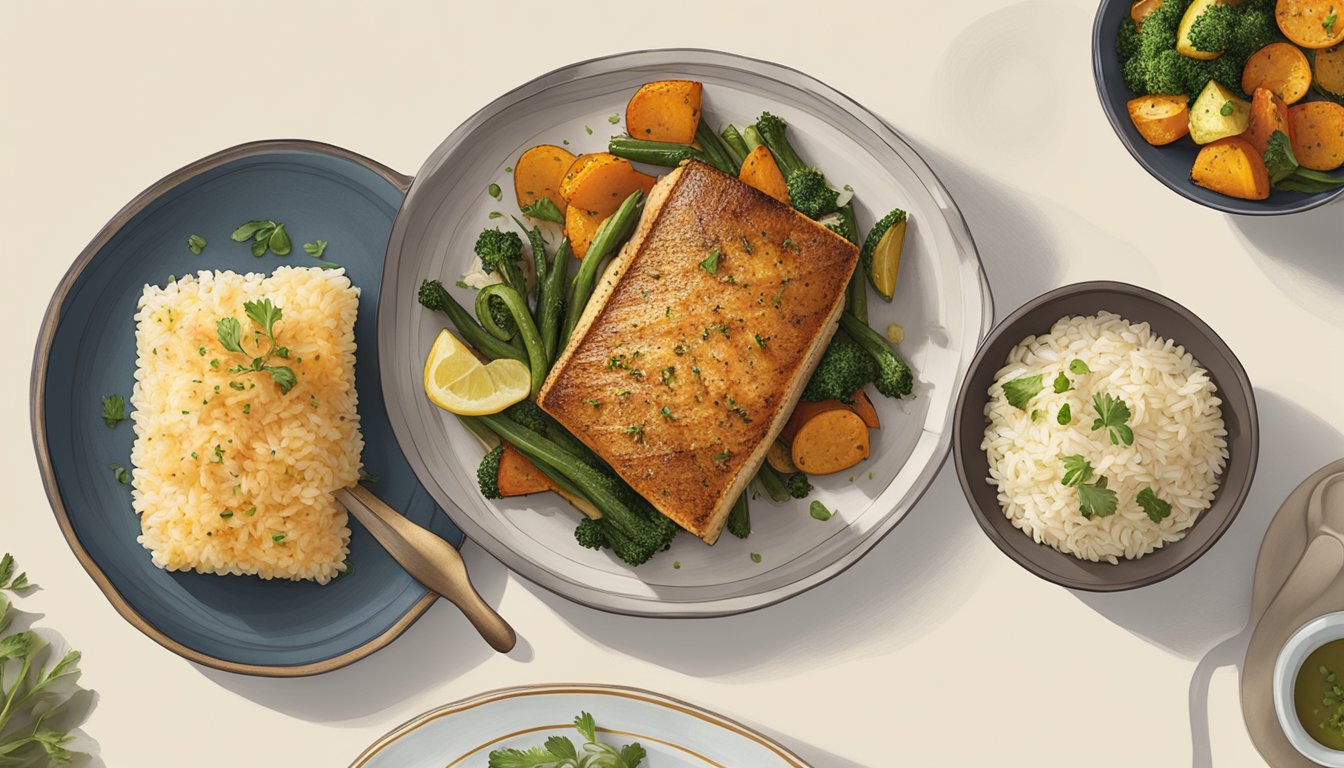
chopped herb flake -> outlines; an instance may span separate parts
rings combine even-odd
[[[102,411],[102,418],[108,428],[114,428],[122,421],[126,420],[125,411],[125,398],[119,394],[112,394],[101,397]]]

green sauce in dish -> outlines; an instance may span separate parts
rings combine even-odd
[[[1294,704],[1297,715],[1304,728],[1313,738],[1325,747],[1336,750],[1344,750],[1344,679],[1337,676],[1336,671],[1344,672],[1344,639],[1338,639],[1327,643],[1313,651],[1305,660],[1298,672],[1294,689]]]

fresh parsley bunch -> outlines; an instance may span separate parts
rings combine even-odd
[[[70,650],[53,666],[46,667],[48,643],[32,629],[5,633],[13,619],[9,597],[5,593],[21,593],[31,588],[25,572],[15,575],[16,565],[12,556],[6,553],[0,560],[0,767],[46,768],[69,764],[77,754],[69,748],[75,736],[58,725],[67,706],[78,691],[80,652]]]
[[[545,745],[528,749],[496,749],[488,755],[488,768],[637,768],[646,756],[646,750],[636,742],[617,749],[597,740],[595,723],[592,715],[582,711],[573,723],[585,742],[580,749],[567,737],[553,736],[546,740]]]

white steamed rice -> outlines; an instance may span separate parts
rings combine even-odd
[[[1010,521],[1037,541],[1082,559],[1117,563],[1119,557],[1134,559],[1181,538],[1213,500],[1228,455],[1219,398],[1206,370],[1180,346],[1153,333],[1146,323],[1133,324],[1114,314],[1104,311],[1095,316],[1061,318],[1047,335],[1028,337],[1012,350],[989,390],[988,423],[982,446],[988,456],[989,482],[997,487],[1000,506]],[[1062,486],[1062,456],[1083,455],[1094,467],[1093,481],[1103,475],[1118,497],[1115,514],[1087,519],[1081,514],[1077,488]],[[1111,444],[1105,429],[1090,430],[1096,416],[1091,398],[1102,391],[1124,400],[1132,412],[1133,446]],[[1042,373],[1045,388],[1021,411],[1004,399],[1003,382]],[[1172,507],[1170,516],[1155,524],[1135,500],[1138,492],[1149,487]],[[1057,395],[1051,385],[1062,370],[1075,388]],[[1067,369],[1073,359],[1083,360],[1092,372],[1076,376]],[[1057,424],[1058,411],[1066,402],[1073,413],[1068,426]]]
[[[151,551],[154,564],[165,569],[327,582],[344,570],[350,534],[345,511],[332,498],[333,491],[358,482],[363,443],[359,428],[354,373],[354,328],[359,292],[341,270],[280,268],[270,276],[206,271],[160,286],[146,285],[135,317],[138,363],[131,401],[136,438],[133,449],[133,505],[141,521],[140,543]],[[289,360],[273,359],[272,364],[290,365],[298,382],[286,395],[266,373],[231,373],[227,370],[269,350],[270,341],[244,313],[244,302],[268,298],[284,312],[274,331],[278,343],[289,348]],[[222,317],[236,317],[242,325],[244,354],[227,352],[218,339],[215,323]]]

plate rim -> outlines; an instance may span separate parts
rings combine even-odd
[[[187,181],[223,165],[245,158],[295,151],[319,153],[350,161],[372,171],[404,192],[409,188],[410,178],[361,154],[328,143],[299,139],[269,139],[238,144],[203,157],[169,173],[139,193],[104,224],[63,275],[49,301],[38,332],[30,375],[30,431],[43,488],[65,541],[85,571],[119,615],[140,632],[169,651],[192,662],[223,671],[263,677],[301,677],[327,672],[350,664],[387,646],[421,617],[438,598],[429,591],[383,633],[353,649],[321,661],[291,665],[266,665],[235,662],[215,657],[175,641],[137,612],[128,602],[87,551],[76,534],[55,479],[55,471],[51,459],[45,419],[45,389],[49,359],[63,303],[76,282],[107,243],[137,214]]]
[[[384,284],[391,284],[394,275],[393,252],[402,250],[408,226],[407,213],[427,172],[442,164],[445,156],[459,146],[482,120],[515,102],[520,93],[531,95],[570,81],[572,72],[596,64],[612,66],[623,60],[652,55],[664,57],[660,64],[690,62],[747,69],[757,75],[806,89],[859,119],[885,143],[897,150],[937,206],[954,244],[957,261],[975,268],[982,314],[979,328],[968,327],[967,334],[975,333],[975,343],[964,352],[963,372],[948,387],[957,393],[969,373],[972,358],[994,324],[994,303],[988,280],[972,232],[947,187],[912,144],[885,119],[847,95],[811,75],[784,64],[710,48],[670,47],[629,50],[568,63],[532,78],[498,96],[461,122],[427,157],[416,174],[393,226],[384,267]],[[512,552],[511,548],[484,531],[457,503],[441,504],[452,520],[470,538],[517,575],[561,597],[584,606],[614,614],[661,618],[704,618],[743,614],[768,607],[818,587],[852,567],[881,542],[922,499],[951,455],[955,407],[949,408],[931,461],[914,481],[917,489],[899,516],[891,514],[838,559],[785,585],[752,594],[676,603],[593,591],[561,575],[540,569],[524,570],[522,559],[511,560],[495,552],[496,547]],[[395,393],[390,352],[380,343],[380,367],[385,393]],[[400,412],[389,407],[389,418],[398,441],[410,442],[409,428]],[[389,302],[379,296],[379,332],[393,324]],[[404,451],[418,476],[423,469],[417,453]],[[781,74],[804,82],[782,81]]]
[[[401,738],[414,732],[431,721],[487,704],[527,696],[554,694],[585,694],[623,698],[675,710],[737,734],[771,750],[797,768],[811,768],[810,764],[788,748],[757,730],[736,720],[686,701],[642,688],[614,684],[592,683],[540,683],[496,688],[472,695],[426,710],[391,729],[378,738],[352,761],[348,768],[365,768],[378,753]]]

